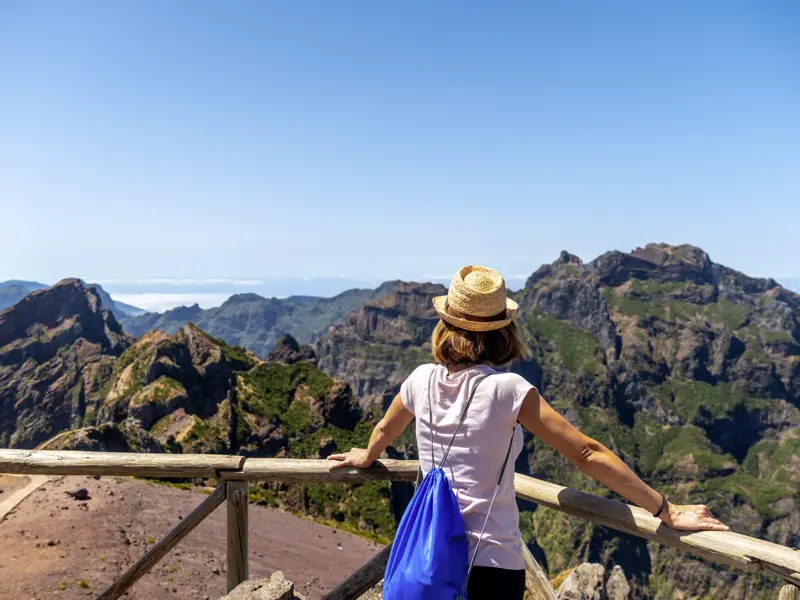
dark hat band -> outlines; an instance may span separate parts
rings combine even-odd
[[[445,311],[448,315],[459,319],[476,322],[491,322],[502,321],[507,318],[507,309],[505,308],[500,312],[494,315],[485,317],[472,315],[455,310],[450,306],[448,302],[445,302]]]

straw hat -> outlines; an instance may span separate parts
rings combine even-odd
[[[483,266],[464,266],[454,276],[446,296],[433,297],[434,307],[441,318],[452,325],[469,331],[490,331],[500,329],[510,324],[518,307],[517,303],[506,296],[505,281],[499,272]]]

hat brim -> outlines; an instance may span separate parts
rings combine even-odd
[[[433,298],[433,305],[439,317],[443,320],[456,327],[471,331],[491,331],[501,329],[509,325],[513,320],[518,307],[517,303],[509,298],[506,299],[506,318],[501,320],[493,321],[478,321],[454,317],[446,312],[446,307],[447,295],[439,296]]]

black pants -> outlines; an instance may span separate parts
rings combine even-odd
[[[469,579],[467,596],[469,600],[523,600],[525,589],[525,570],[512,570],[480,566],[474,566]]]

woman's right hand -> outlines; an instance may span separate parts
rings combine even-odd
[[[675,505],[667,502],[667,507],[659,517],[665,524],[672,528],[677,530],[698,531],[729,531],[731,529],[715,518],[706,505]]]

